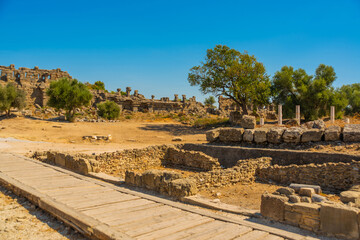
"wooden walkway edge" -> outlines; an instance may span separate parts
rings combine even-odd
[[[12,154],[0,154],[0,184],[16,194],[27,198],[36,205],[60,219],[92,239],[103,239],[107,240],[124,239],[160,239],[161,235],[165,239],[234,239],[241,238],[248,239],[252,236],[257,239],[310,239],[306,236],[243,220],[230,218],[204,209],[139,192],[104,182],[72,172],[62,168],[46,164],[35,160]]]

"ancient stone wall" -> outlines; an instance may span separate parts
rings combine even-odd
[[[9,67],[4,66],[0,66],[0,84],[4,85],[10,82],[14,83],[14,84],[26,92],[26,102],[29,107],[33,106],[37,104],[42,107],[45,106],[47,101],[46,90],[49,86],[51,81],[57,80],[64,77],[72,79],[71,77],[66,71],[62,71],[60,68],[52,70],[39,69],[37,66],[32,69],[23,67],[16,69],[12,63]]]
[[[325,189],[333,191],[341,191],[349,189],[352,186],[356,184],[360,184],[360,176],[359,172],[360,166],[360,161],[353,161],[349,163],[331,163],[298,165],[293,164],[288,166],[280,166],[276,165],[257,170],[257,176],[260,180],[276,182],[276,183],[283,184],[299,183],[304,184],[315,184],[320,186]]]

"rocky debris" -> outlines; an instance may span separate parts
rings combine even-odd
[[[360,124],[346,124],[343,130],[343,138],[344,142],[353,142],[360,141]]]
[[[112,140],[112,136],[110,134],[106,136],[97,135],[85,136],[82,137],[83,140],[103,140],[108,141]]]
[[[282,127],[273,127],[275,128],[270,128],[270,129],[267,133],[267,140],[269,143],[273,143],[277,144],[282,142],[282,136],[286,128]]]
[[[175,142],[180,142],[184,140],[180,137],[175,137],[171,140]]]
[[[360,192],[355,191],[351,191],[352,190],[348,191],[344,191],[340,193],[340,200],[344,203],[350,203],[348,202],[356,203],[360,202]]]
[[[320,129],[324,130],[326,126],[324,121],[322,120],[316,120],[314,121],[310,121],[303,124],[301,125],[304,127],[310,129]]]
[[[254,139],[254,134],[255,130],[253,129],[245,129],[243,135],[243,141],[248,142],[252,142]]]
[[[314,193],[315,195],[315,192],[313,188],[300,188],[299,193],[300,196],[305,196],[311,198]]]
[[[296,119],[291,119],[286,122],[286,126],[291,127],[296,127],[300,126],[298,120]]]
[[[284,217],[285,203],[288,202],[288,197],[284,196],[281,196],[265,192],[261,197],[261,205],[260,210],[262,215],[268,218],[270,218],[276,221],[284,221]]]
[[[296,195],[289,195],[291,196],[287,196],[289,197],[289,201],[292,203],[296,203],[301,202],[300,197]]]
[[[268,129],[264,128],[257,128],[259,129],[255,129],[254,136],[254,142],[257,143],[265,143],[267,140],[267,135]]]
[[[305,130],[304,130],[301,136],[301,142],[317,142],[322,140],[323,132],[322,130],[318,129],[307,129]]]
[[[300,128],[296,127],[292,127],[285,130],[282,137],[284,142],[287,143],[299,143],[301,139],[302,131],[304,131]]]
[[[227,127],[229,128],[220,128],[219,139],[220,141],[225,142],[238,142],[242,141],[242,138],[244,130],[243,128],[233,128]]]
[[[313,189],[316,194],[320,194],[321,192],[321,187],[316,185],[299,184],[295,184],[293,183],[289,185],[289,188],[291,188],[295,190],[295,192],[299,193],[302,188],[309,188]]]
[[[281,194],[288,196],[293,195],[295,192],[295,190],[291,188],[287,187],[285,187],[277,189],[276,193],[277,191],[280,195]]]
[[[220,129],[212,129],[214,130],[210,130],[206,132],[206,138],[208,142],[215,142],[219,137]]]
[[[336,141],[340,140],[341,128],[342,127],[336,126],[331,126],[327,128],[326,128],[324,133],[325,141]]]
[[[242,128],[249,129],[254,129],[256,125],[256,120],[255,116],[245,115],[243,115],[241,119],[240,125]]]

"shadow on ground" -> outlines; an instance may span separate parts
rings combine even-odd
[[[205,134],[206,130],[197,128],[190,126],[183,125],[177,124],[149,124],[143,127],[139,127],[139,129],[147,131],[158,131],[167,132],[175,136],[188,135]]]

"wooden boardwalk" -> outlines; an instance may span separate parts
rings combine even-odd
[[[126,188],[116,186],[68,171],[64,169],[12,154],[0,154],[0,183],[18,194],[26,197],[40,207],[61,219],[92,239],[218,239],[222,240],[231,239],[253,239],[278,240],[286,238],[291,239],[305,239],[304,236],[246,221],[236,220],[217,214],[213,211],[206,210],[154,196],[130,190]]]

